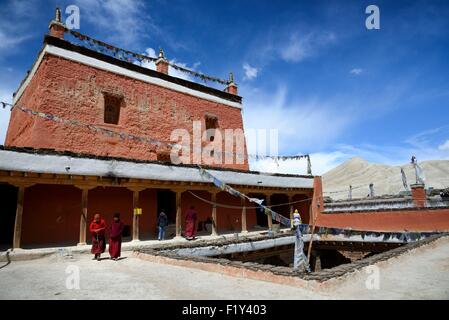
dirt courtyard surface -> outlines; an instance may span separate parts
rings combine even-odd
[[[445,237],[425,246],[410,251],[398,257],[377,264],[379,279],[377,289],[376,282],[371,280],[375,272],[362,269],[339,279],[330,281],[328,288],[317,290],[295,287],[248,279],[238,278],[200,270],[148,262],[130,256],[132,253],[125,253],[124,259],[117,261],[108,260],[94,261],[91,255],[79,254],[71,257],[57,254],[42,259],[23,261],[13,261],[8,265],[0,264],[0,299],[416,299],[449,299],[449,237]],[[67,289],[66,282],[73,285],[74,270],[79,270],[79,289]]]
[[[11,262],[11,264],[0,270],[0,299],[273,299],[307,299],[320,298],[321,296],[299,288],[278,285],[266,282],[237,278],[199,270],[147,262],[136,258],[130,257],[131,253],[125,253],[126,258],[118,261],[107,260],[97,261],[91,260],[93,256],[85,254],[75,256],[71,259],[67,257],[53,256],[32,261]],[[80,271],[80,289],[67,290],[66,285],[66,279],[71,274],[66,274],[67,266],[78,266]]]

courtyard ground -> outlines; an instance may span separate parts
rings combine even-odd
[[[379,269],[379,289],[367,289],[366,282],[370,274],[362,269],[338,279],[331,280],[327,289],[315,290],[235,277],[194,269],[148,262],[132,257],[130,252],[125,252],[123,260],[117,261],[105,260],[95,262],[90,254],[76,253],[71,256],[56,254],[39,259],[23,261],[13,261],[8,264],[2,262],[0,266],[0,299],[234,299],[449,299],[449,237],[445,237],[395,258],[376,264]],[[67,289],[65,280],[73,274],[74,268],[80,268],[80,289]]]

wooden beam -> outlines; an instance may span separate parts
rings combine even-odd
[[[30,173],[25,176],[24,172],[0,170],[0,182],[6,182],[14,185],[33,184],[72,185],[76,185],[81,183],[95,187],[99,186],[106,187],[125,187],[130,189],[141,188],[167,189],[178,188],[197,190],[209,191],[215,188],[213,184],[209,183],[199,182],[161,181],[155,180],[132,179],[123,178],[117,179],[108,177],[94,176],[87,176],[67,174]],[[238,190],[244,193],[267,193],[271,194],[278,193],[289,193],[292,188],[268,188],[256,186],[232,185]],[[305,194],[310,191],[309,189],[295,188],[297,194]]]

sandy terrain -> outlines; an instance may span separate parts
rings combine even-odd
[[[415,172],[411,164],[407,164],[400,166],[392,166],[370,163],[358,157],[349,160],[337,167],[331,170],[323,175],[323,190],[326,196],[330,196],[334,199],[346,199],[348,196],[349,185],[356,186],[364,186],[353,190],[353,198],[362,198],[367,196],[369,192],[369,184],[374,183],[375,195],[393,195],[405,190],[403,186],[400,168],[404,169],[407,179],[408,186],[416,182]],[[449,160],[433,160],[431,161],[424,161],[419,163],[423,171],[426,185],[426,188],[431,187],[438,189],[449,188]],[[334,193],[332,192],[343,191],[344,192]]]
[[[367,289],[366,282],[370,275],[363,269],[338,280],[331,280],[329,289],[317,291],[253,280],[232,277],[194,269],[152,263],[129,257],[130,253],[126,253],[126,258],[116,262],[109,260],[93,261],[89,254],[81,254],[70,257],[55,255],[37,260],[21,261],[14,261],[0,269],[0,299],[398,299],[449,299],[449,236],[426,246],[421,247],[401,256],[379,263],[379,289]],[[71,275],[66,273],[67,266],[77,266],[80,271],[80,289],[66,289],[66,278]]]
[[[324,298],[324,296],[298,288],[278,285],[270,283],[226,276],[220,274],[173,266],[153,263],[130,257],[128,252],[127,258],[116,262],[109,260],[93,261],[91,255],[84,254],[70,258],[54,256],[38,260],[14,262],[0,270],[0,299],[252,299],[313,299]],[[80,273],[80,289],[66,290],[66,268],[70,265],[75,265],[79,267]]]

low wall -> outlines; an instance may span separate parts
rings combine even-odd
[[[397,256],[416,248],[430,243],[440,238],[447,236],[446,234],[432,236],[423,240],[413,242],[397,248],[348,264],[343,264],[331,269],[326,269],[311,273],[297,271],[290,267],[283,267],[266,264],[261,264],[250,262],[235,261],[222,258],[212,258],[204,256],[193,256],[181,255],[169,250],[154,250],[154,249],[135,251],[133,257],[152,262],[191,268],[212,272],[216,272],[231,276],[271,282],[280,284],[313,289],[320,289],[327,288],[333,284],[327,280],[334,279],[368,266]],[[184,244],[177,248],[186,247]],[[202,247],[207,247],[206,242]],[[192,245],[188,244],[187,247]]]
[[[290,236],[286,237],[282,237],[275,239],[270,239],[253,242],[248,242],[218,246],[216,245],[204,247],[186,248],[182,248],[176,249],[169,251],[179,255],[188,256],[213,256],[229,254],[242,252],[246,252],[266,249],[281,246],[293,244],[295,240],[295,236]]]
[[[319,213],[317,220],[317,225],[322,227],[347,228],[351,228],[356,230],[379,231],[389,231],[398,232],[403,231],[442,232],[449,231],[449,208],[415,208],[412,210],[382,210],[359,212],[345,212]]]

